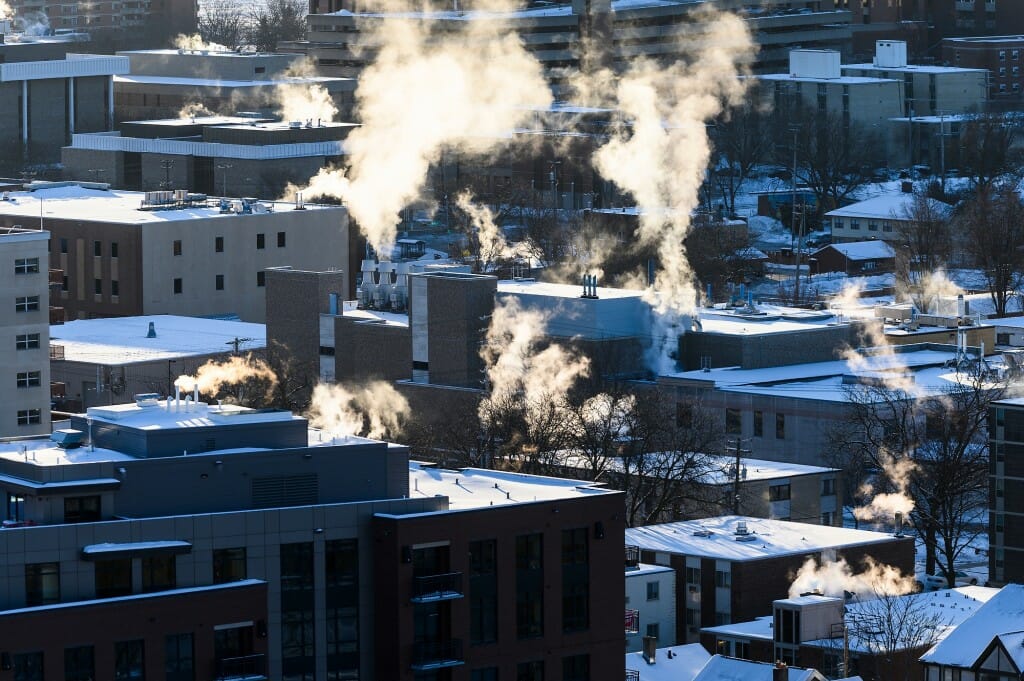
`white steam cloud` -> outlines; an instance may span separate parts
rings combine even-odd
[[[479,258],[482,270],[486,271],[489,265],[498,261],[530,256],[530,248],[523,242],[511,245],[506,240],[501,229],[496,223],[492,211],[487,207],[473,202],[471,193],[467,191],[459,194],[456,198],[456,203],[459,209],[466,213],[476,231],[479,248]]]
[[[277,383],[277,376],[267,363],[260,359],[251,357],[232,356],[224,362],[210,361],[200,367],[194,376],[182,375],[175,380],[174,385],[184,391],[191,391],[198,386],[199,393],[209,396],[217,395],[227,386],[236,385],[252,380],[265,381],[268,385],[268,393]]]
[[[879,458],[882,462],[883,474],[892,484],[894,491],[875,493],[875,486],[869,482],[861,485],[861,495],[872,497],[868,505],[853,509],[853,514],[858,520],[872,522],[892,522],[896,513],[901,513],[906,519],[916,506],[908,491],[912,476],[919,466],[911,459],[894,457],[887,452],[879,452]]]
[[[390,254],[401,209],[421,198],[430,164],[448,147],[483,155],[504,143],[499,134],[529,120],[531,107],[550,105],[551,97],[539,63],[524,48],[518,36],[494,21],[467,21],[457,33],[433,36],[429,21],[396,18],[380,23],[368,40],[379,47],[375,60],[361,73],[355,104],[361,125],[346,138],[350,171],[323,170],[301,189],[307,196],[329,195],[342,198],[371,245],[381,254]]]
[[[229,52],[233,51],[229,47],[216,43],[206,41],[198,34],[187,35],[180,34],[172,41],[176,49],[190,51],[212,51]]]
[[[846,591],[856,595],[870,597],[878,595],[898,595],[913,592],[915,585],[913,575],[903,575],[898,568],[877,562],[869,556],[865,560],[864,569],[856,574],[846,561],[841,558],[837,561],[826,561],[820,566],[812,556],[807,559],[793,578],[789,591],[789,597],[794,598],[803,593],[814,592],[833,597],[844,597]]]
[[[410,411],[409,403],[391,384],[381,381],[374,381],[357,387],[338,384],[318,384],[313,391],[309,416],[312,425],[335,435],[355,435],[378,439],[391,438],[399,434]]]

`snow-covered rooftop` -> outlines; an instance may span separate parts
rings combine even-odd
[[[63,324],[51,326],[50,335],[52,344],[64,347],[64,360],[109,365],[121,365],[224,353],[235,350],[235,339],[242,340],[238,349],[243,352],[266,347],[266,329],[264,324],[170,315],[147,316],[74,320]],[[154,324],[156,338],[148,338],[147,334],[150,322]]]
[[[297,77],[279,77],[268,80],[238,80],[174,76],[162,76],[134,74],[114,76],[115,84],[136,84],[203,87],[210,88],[271,88],[292,85],[348,86],[355,87],[355,80],[350,78],[317,76]]]
[[[625,543],[638,546],[643,550],[735,561],[756,560],[783,555],[800,554],[834,548],[882,543],[892,541],[893,535],[869,531],[742,516],[721,516],[690,521],[684,521],[626,529]],[[745,522],[752,540],[738,540],[736,532],[739,522]]]
[[[581,285],[562,284],[523,279],[502,280],[497,283],[497,293],[502,294],[508,294],[531,295],[558,298],[580,299],[583,290]],[[645,295],[643,290],[603,287],[597,287],[598,300],[607,299],[641,298]]]
[[[474,468],[454,470],[442,469],[428,463],[410,462],[410,498],[449,497],[449,510],[464,510],[485,507],[574,498],[588,495],[618,493],[592,483],[575,480]]]
[[[816,251],[814,255],[830,249],[838,252],[850,260],[856,261],[891,258],[895,257],[895,251],[887,242],[879,240],[841,243],[828,245]]]
[[[250,214],[220,213],[218,206],[196,206],[178,209],[154,210],[140,210],[144,196],[142,192],[89,188],[76,184],[60,185],[27,191],[9,192],[7,201],[0,201],[0,215],[20,216],[26,220],[26,224],[38,224],[39,218],[64,219],[138,225],[150,223],[165,223],[180,220],[205,219],[233,219],[254,217]],[[306,204],[306,208],[320,210],[343,209],[336,207]],[[294,203],[275,204],[280,211],[294,209]],[[268,205],[274,202],[262,201]]]
[[[987,74],[987,69],[970,68],[953,66],[931,65],[916,65],[910,64],[903,66],[879,66],[872,63],[856,63],[852,64],[845,64],[840,67],[843,71],[856,70],[865,70],[883,72],[895,72],[912,73],[917,72],[930,74],[975,73]]]
[[[838,322],[833,314],[827,311],[815,311],[764,304],[757,304],[758,315],[749,315],[729,307],[717,308],[701,308],[697,311],[701,331],[707,333],[717,333],[733,335],[759,335],[808,330],[833,326]]]
[[[773,615],[766,615],[747,622],[740,622],[710,627],[704,627],[700,631],[721,636],[730,636],[745,639],[759,639],[769,641],[773,640]]]
[[[649,664],[645,661],[641,652],[625,653],[625,668],[639,671],[639,681],[691,681],[712,657],[699,643],[683,645],[671,646],[657,649],[654,664]]]
[[[895,194],[885,194],[854,203],[831,211],[826,213],[826,217],[845,217],[876,218],[882,220],[909,220],[914,208],[915,195],[911,193],[900,192]],[[948,214],[953,210],[950,205],[934,199],[928,199],[932,208],[941,214]]]
[[[769,81],[809,82],[822,83],[833,83],[847,85],[855,85],[885,83],[897,82],[891,79],[871,77],[853,76],[843,76],[831,78],[792,75],[788,73],[777,73],[775,74],[767,74],[757,75],[756,78]]]
[[[625,576],[627,579],[642,576],[647,576],[652,574],[671,573],[675,571],[672,567],[641,563],[637,563],[636,568],[627,568],[625,571]]]
[[[773,663],[750,661],[718,655],[714,655],[692,681],[773,681],[774,677],[775,667]],[[788,671],[788,681],[813,681],[825,678],[815,670],[789,666]]]
[[[992,597],[973,614],[921,658],[924,663],[958,667],[972,667],[989,644],[998,636],[1024,633],[1024,585],[1008,584]],[[1019,646],[1010,654],[1016,654],[1015,661],[1019,669],[1024,669],[1024,649]]]

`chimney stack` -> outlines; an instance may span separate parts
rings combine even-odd
[[[789,677],[788,670],[788,666],[783,662],[777,661],[773,670],[772,677],[772,681],[788,681]]]
[[[656,663],[656,652],[657,638],[652,636],[644,636],[642,640],[642,654],[643,658],[647,664],[652,665]]]

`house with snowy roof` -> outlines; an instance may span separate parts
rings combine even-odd
[[[825,213],[826,225],[830,228],[833,244],[854,241],[862,241],[866,238],[894,242],[902,239],[900,225],[911,222],[916,210],[915,205],[916,197],[910,190],[894,194],[887,194],[867,199]],[[938,200],[928,198],[929,211],[939,216],[948,217],[952,211],[952,206]]]
[[[1010,681],[1024,678],[1024,585],[1010,584],[1003,588],[973,615],[920,658],[925,670],[926,681],[957,678],[963,681],[978,679],[984,681]]]
[[[817,262],[817,272],[812,265],[812,273],[841,272],[851,276],[879,274],[892,271],[895,266],[895,251],[886,241],[878,240],[847,242],[826,245],[812,254],[812,263]]]

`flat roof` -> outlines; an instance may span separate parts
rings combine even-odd
[[[773,615],[759,617],[754,620],[723,625],[701,628],[701,633],[705,632],[723,636],[730,636],[747,639],[773,640]]]
[[[626,579],[647,575],[665,573],[675,573],[674,569],[670,567],[651,564],[640,563],[634,568],[626,568],[625,573]]]
[[[497,294],[531,295],[558,298],[582,299],[582,284],[578,285],[543,282],[526,279],[518,279],[516,280],[501,280],[497,282]],[[615,299],[642,298],[645,294],[643,290],[602,287],[597,287],[598,301],[602,299]]]
[[[266,347],[266,325],[237,321],[168,315],[151,315],[146,316],[74,320],[50,327],[51,344],[64,346],[64,361],[82,362],[109,365],[119,365],[208,355],[233,351],[236,339],[244,339],[237,348],[242,352]],[[154,326],[156,337],[148,339],[147,334],[150,322]]]
[[[85,416],[98,422],[135,428],[148,431],[185,429],[199,427],[273,422],[304,421],[305,419],[286,410],[272,409],[252,409],[232,404],[212,405],[202,402],[192,403],[185,399],[192,394],[182,390],[180,404],[172,397],[160,401],[151,406],[141,406],[134,402],[113,405],[88,407]]]
[[[841,64],[841,70],[854,69],[883,71],[906,72],[918,72],[931,74],[952,73],[970,73],[987,74],[987,69],[958,67],[954,66],[928,65],[914,65],[910,64],[902,66],[881,66],[870,63]]]
[[[180,76],[160,76],[136,74],[114,75],[115,85],[119,83],[130,84],[140,84],[221,88],[251,88],[272,87],[288,85],[319,85],[346,84],[355,86],[356,80],[352,78],[317,76],[293,77],[278,77],[262,80],[237,80]]]
[[[729,515],[695,520],[661,524],[626,529],[626,543],[639,546],[643,550],[732,561],[758,560],[772,557],[820,551],[824,549],[887,543],[894,539],[894,535],[870,531],[778,520]],[[751,541],[738,541],[735,531],[740,521],[746,523]]]
[[[785,73],[783,74],[767,74],[751,76],[762,80],[775,81],[804,82],[831,83],[846,85],[856,85],[890,83],[899,83],[895,79],[853,76],[842,76],[831,78],[800,76]]]
[[[250,217],[251,214],[221,213],[216,205],[199,206],[177,209],[155,210],[140,210],[145,194],[141,192],[84,187],[80,184],[58,183],[54,186],[27,191],[8,192],[8,201],[0,201],[0,215],[21,216],[30,224],[34,219],[37,225],[40,217],[46,218],[139,225],[146,223],[164,223],[179,220],[204,219],[233,219]],[[278,203],[261,199],[260,203],[289,210],[295,207],[291,202]],[[341,207],[306,203],[306,208],[320,210],[345,210]]]
[[[831,311],[814,311],[767,304],[757,303],[757,314],[751,314],[729,306],[699,308],[697,312],[701,332],[729,335],[758,335],[825,329],[850,322],[840,322]]]
[[[535,502],[577,498],[601,494],[619,493],[594,483],[577,480],[474,468],[452,470],[440,468],[431,463],[410,461],[410,479],[409,492],[410,498],[449,497],[449,510],[464,510]]]

